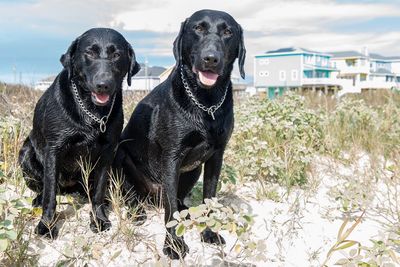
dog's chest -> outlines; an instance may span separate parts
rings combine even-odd
[[[73,172],[79,169],[79,161],[86,161],[86,163],[91,162],[95,162],[100,154],[103,146],[101,140],[96,132],[90,132],[88,133],[82,133],[69,138],[65,147],[63,165],[69,170]]]
[[[207,160],[214,150],[212,145],[209,143],[205,141],[204,141],[191,148],[187,148],[185,152],[185,156],[182,162],[180,169],[181,172],[186,172],[194,170]]]
[[[183,145],[187,145],[183,153],[185,156],[182,162],[180,170],[182,172],[186,172],[191,171],[195,169],[205,162],[213,155],[215,151],[223,148],[227,142],[228,136],[225,129],[221,127],[222,128],[216,128],[206,131],[199,131],[193,132],[187,135],[183,141]]]

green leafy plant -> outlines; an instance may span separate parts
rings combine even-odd
[[[23,237],[26,225],[35,214],[30,207],[29,199],[24,197],[8,198],[5,193],[6,193],[6,189],[1,189],[0,192],[0,254],[3,254],[7,257],[3,259],[5,264],[10,263],[19,265],[27,263],[34,259],[36,255],[28,252],[29,241]]]
[[[222,186],[223,185],[230,185],[228,184],[236,185],[237,183],[237,172],[233,166],[227,164],[223,164],[219,181],[219,190]]]
[[[226,154],[226,161],[232,166],[236,166],[239,176],[245,179],[267,182],[276,182],[289,188],[295,185],[304,185],[307,181],[307,173],[313,155],[319,151],[323,150],[323,144],[324,134],[320,118],[316,112],[305,107],[303,98],[297,95],[291,94],[274,101],[253,99],[238,109],[237,116],[238,120],[229,149]]]
[[[338,208],[343,212],[348,213],[356,212],[366,208],[372,201],[374,197],[374,195],[370,193],[372,189],[371,181],[355,181],[349,179],[349,180],[339,184],[331,189],[328,194],[334,198],[339,204]],[[362,186],[359,186],[361,182]]]
[[[228,207],[220,204],[216,198],[212,199],[205,199],[204,204],[174,213],[173,216],[174,220],[171,220],[165,227],[175,227],[175,232],[177,236],[182,236],[189,230],[195,230],[200,233],[207,228],[211,229],[214,233],[219,233],[222,231],[226,231],[236,236],[236,242],[228,251],[234,253],[236,258],[251,258],[260,261],[266,261],[265,254],[266,246],[264,240],[253,240],[251,232],[254,221],[253,216],[248,213],[245,209],[237,207],[233,205]]]
[[[374,148],[374,139],[379,133],[379,114],[373,109],[367,106],[363,100],[345,99],[339,103],[336,108],[327,119],[327,131],[335,142],[331,142],[331,149],[348,149],[355,145],[368,151]]]

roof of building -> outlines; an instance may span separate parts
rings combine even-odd
[[[288,47],[286,48],[281,48],[276,50],[272,50],[265,52],[266,54],[273,53],[288,53],[293,52],[308,53],[312,53],[316,54],[316,53],[320,54],[324,54],[322,52],[314,51],[307,49],[299,47]]]
[[[307,49],[299,47],[286,47],[284,48],[279,48],[281,49],[267,51],[263,54],[259,55],[256,55],[256,57],[271,56],[268,54],[289,54],[302,53],[321,54],[325,55],[330,56],[333,58],[366,58],[368,57],[372,59],[381,60],[400,60],[400,56],[383,56],[379,54],[373,53],[368,54],[370,55],[366,55],[360,52],[352,50],[344,51],[326,52],[320,52]],[[275,55],[270,55],[273,56]]]
[[[394,60],[399,59],[400,61],[400,56],[388,56],[390,57],[379,55],[381,54],[374,53],[370,53],[370,55],[369,55],[372,59],[385,60]]]
[[[330,57],[331,55],[328,53],[315,51],[299,47],[286,47],[288,48],[283,48],[275,50],[266,51],[265,53],[261,54],[255,55],[256,58],[263,57],[272,57],[285,55],[289,55],[308,54],[317,54]]]
[[[340,51],[336,52],[330,52],[330,53],[333,57],[334,58],[351,57],[366,57],[365,55],[359,52],[355,51]]]
[[[159,77],[166,69],[166,68],[158,66],[150,66],[152,67],[147,66],[147,76],[146,73],[146,68],[145,64],[141,63],[140,65],[141,67],[140,71],[132,78],[137,77],[150,76],[155,77]]]
[[[400,56],[388,56],[390,57],[379,55],[381,54],[373,53],[369,53],[369,55],[367,56],[357,51],[339,51],[337,52],[330,52],[330,53],[333,57],[334,58],[343,58],[347,57],[352,58],[360,58],[360,57],[364,58],[368,57],[372,59],[381,60],[400,60]]]
[[[55,80],[56,76],[54,74],[53,76],[49,76],[39,81],[42,82],[53,82]]]

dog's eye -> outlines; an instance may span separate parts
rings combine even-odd
[[[89,50],[84,53],[89,57],[94,58],[95,57],[95,53],[93,51]]]
[[[199,32],[203,32],[204,30],[204,28],[200,25],[196,25],[194,28],[195,31]]]
[[[232,35],[232,31],[228,29],[225,29],[223,34],[226,36],[231,36]]]
[[[120,57],[120,54],[116,52],[117,53],[113,53],[112,58],[116,60],[117,59]]]

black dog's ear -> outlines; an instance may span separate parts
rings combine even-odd
[[[141,70],[140,66],[136,60],[135,54],[133,49],[131,45],[128,42],[128,47],[129,65],[127,79],[128,86],[131,86],[131,82],[132,76],[133,76]]]
[[[240,34],[240,38],[238,56],[238,63],[241,77],[244,79],[245,79],[245,73],[244,68],[246,53],[246,51],[244,43],[243,31],[241,26],[239,25]]]
[[[73,65],[73,59],[79,40],[79,38],[78,38],[72,42],[66,53],[61,56],[60,61],[65,69],[67,69],[68,73],[69,79],[72,77]]]
[[[181,27],[177,37],[176,38],[173,44],[173,53],[176,60],[177,66],[180,66],[182,62],[182,39],[185,26],[188,20],[187,18],[185,21],[181,23]]]

